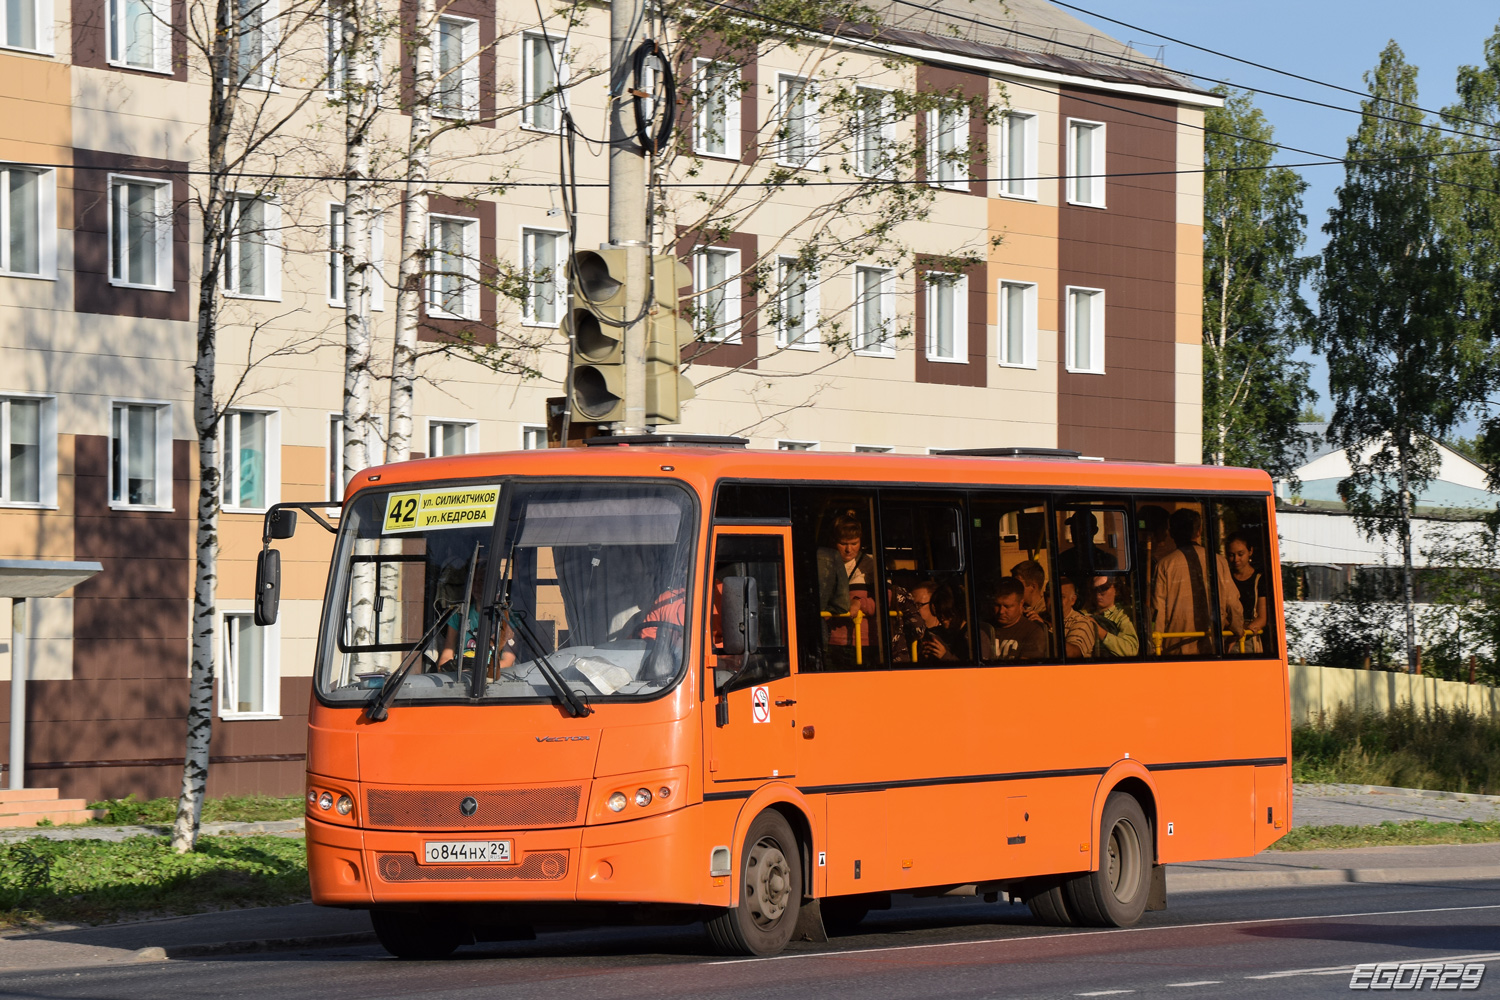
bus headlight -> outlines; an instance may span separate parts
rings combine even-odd
[[[637,790],[634,798],[635,804],[639,807],[644,807],[650,804],[653,795],[649,789],[642,787]]]
[[[318,801],[318,807],[325,811],[331,808],[333,801],[331,793],[325,791],[320,794]]]
[[[345,816],[349,815],[353,808],[353,800],[347,795],[341,795],[337,801],[336,805],[336,809],[339,814]]]
[[[627,798],[624,793],[616,791],[608,799],[606,804],[610,810],[617,813],[623,810],[627,804]]]

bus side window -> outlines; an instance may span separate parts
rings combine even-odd
[[[1055,573],[1050,554],[1046,501],[974,493],[970,502],[971,533],[979,618],[977,658],[983,663],[1050,660],[1058,656],[1056,600],[1053,594]]]
[[[1231,656],[1254,656],[1275,655],[1278,648],[1276,623],[1280,616],[1276,612],[1269,573],[1268,526],[1267,506],[1264,500],[1235,499],[1215,504],[1218,550],[1228,568],[1230,581],[1240,606],[1244,629],[1238,638],[1225,635],[1225,654]]]
[[[893,663],[915,663],[927,666],[973,664],[974,632],[970,623],[971,591],[965,557],[964,505],[959,499],[881,500],[881,548],[883,556],[886,597],[891,607],[891,657]]]
[[[737,670],[731,689],[763,683],[790,675],[790,666],[783,585],[785,576],[781,537],[773,535],[727,534],[717,536],[713,571],[714,587],[711,621],[716,658],[715,683],[718,688]],[[729,576],[749,577],[755,581],[758,601],[758,649],[745,655],[747,661],[742,664],[739,657],[722,657],[719,617],[721,594],[720,581]]]
[[[1068,644],[1077,648],[1085,659],[1112,659],[1133,658],[1142,653],[1142,618],[1132,569],[1136,562],[1131,556],[1129,504],[1123,499],[1058,504],[1056,512],[1059,551],[1057,565],[1059,579],[1070,581],[1073,594],[1074,611],[1086,621],[1075,623],[1074,639]],[[1085,648],[1088,638],[1093,638],[1092,650]]]
[[[877,669],[885,667],[884,638],[890,627],[884,616],[874,545],[874,491],[793,487],[792,492],[794,567],[798,598],[799,668],[802,672]]]
[[[1244,629],[1239,601],[1223,553],[1215,551],[1204,504],[1194,501],[1152,499],[1138,505],[1137,517],[1142,527],[1142,541],[1149,567],[1149,653],[1154,656],[1203,658],[1216,656],[1227,639],[1237,643]],[[1163,531],[1162,514],[1166,515]]]

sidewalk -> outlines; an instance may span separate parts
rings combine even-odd
[[[1434,822],[1449,822],[1465,820],[1500,821],[1500,796],[1420,790],[1379,786],[1340,784],[1296,784],[1293,789],[1293,826],[1364,825],[1425,819]]]
[[[1287,852],[1270,850],[1245,858],[1168,865],[1168,893],[1351,883],[1402,883],[1500,878],[1500,843],[1454,845],[1397,846]]]

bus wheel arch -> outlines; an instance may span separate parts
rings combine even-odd
[[[814,896],[815,876],[813,861],[816,839],[811,819],[812,811],[802,793],[792,785],[778,782],[763,786],[747,799],[737,815],[731,846],[733,863],[737,866],[743,852],[744,842],[754,821],[765,811],[774,810],[780,813],[791,828],[796,839],[803,873],[802,882],[804,898]],[[739,887],[737,878],[731,885],[730,906],[736,905],[739,900]]]
[[[803,896],[805,866],[801,838],[782,809],[773,804],[754,812],[738,843],[732,904],[704,921],[713,945],[723,953],[764,956],[778,954],[793,937],[797,929]]]
[[[1159,796],[1149,771],[1136,760],[1127,759],[1116,762],[1102,778],[1097,788],[1091,811],[1089,831],[1090,843],[1098,836],[1105,808],[1110,796],[1117,791],[1131,796],[1136,799],[1150,829],[1152,857],[1158,860],[1161,854],[1159,812]],[[1097,870],[1101,853],[1094,849],[1090,854],[1090,870]]]

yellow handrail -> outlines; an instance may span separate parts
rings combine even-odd
[[[1170,638],[1203,638],[1208,635],[1208,631],[1196,631],[1194,632],[1152,632],[1152,638],[1156,655],[1160,656],[1162,652],[1163,640]],[[1249,637],[1262,635],[1263,630],[1246,630],[1239,635],[1239,653],[1246,653],[1246,643]],[[1222,635],[1227,637],[1235,635],[1231,630],[1223,630]]]
[[[859,608],[854,608],[849,613],[837,614],[827,611],[821,612],[821,616],[826,619],[841,618],[848,618],[852,624],[852,643],[855,653],[856,666],[862,666],[861,622],[866,617]]]

